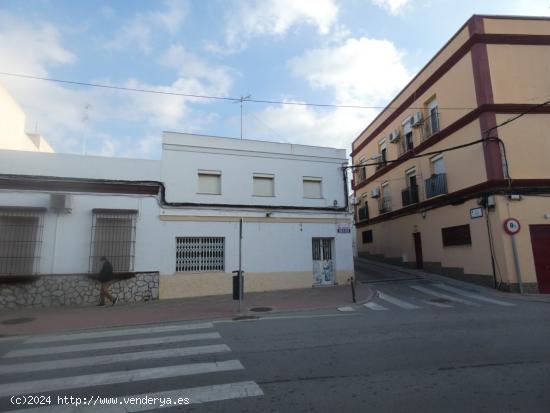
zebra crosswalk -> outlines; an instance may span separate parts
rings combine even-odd
[[[71,393],[90,394],[80,399],[83,405],[77,411],[97,411],[122,412],[151,410],[175,405],[128,405],[122,401],[129,398],[142,398],[174,399],[186,397],[189,404],[232,399],[263,396],[263,391],[255,382],[248,380],[219,383],[227,379],[227,372],[236,374],[240,379],[245,369],[240,360],[231,357],[230,346],[219,342],[221,336],[211,323],[188,324],[130,328],[29,337],[15,348],[6,352],[0,359],[0,403],[0,411],[10,404],[6,402],[8,397],[20,395]],[[97,402],[105,400],[92,396],[95,386],[118,386],[127,394],[117,394],[116,406]],[[41,413],[57,411],[72,411],[76,406],[54,404],[16,411]],[[194,377],[201,377],[196,383],[204,385],[179,388],[172,388],[178,382],[195,383]],[[150,385],[156,390],[146,394],[138,391]],[[159,388],[166,382],[168,389]]]
[[[479,293],[468,291],[441,283],[437,284],[424,284],[420,285],[415,283],[389,291],[385,289],[377,289],[372,300],[364,304],[365,309],[373,311],[385,311],[393,309],[410,310],[417,310],[423,308],[435,307],[440,308],[452,308],[463,305],[473,307],[478,307],[484,305],[491,305],[508,307],[516,305],[507,301],[486,296]]]

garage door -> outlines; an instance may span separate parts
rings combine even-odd
[[[539,290],[542,293],[550,293],[550,225],[529,225],[530,231],[532,247]]]

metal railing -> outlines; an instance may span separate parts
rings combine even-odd
[[[389,212],[392,210],[391,202],[391,198],[388,196],[383,197],[379,198],[378,203],[378,207],[380,215],[381,214]]]
[[[432,175],[431,177],[425,180],[426,192],[426,198],[430,198],[439,195],[448,193],[447,185],[446,176],[445,172],[440,174]]]
[[[409,187],[403,190],[402,191],[402,203],[403,207],[419,202],[419,198],[418,187],[417,185]]]
[[[368,206],[366,205],[363,207],[358,208],[358,220],[359,222],[368,220],[369,219],[369,215]]]
[[[439,113],[434,111],[431,115],[427,116],[425,120],[424,119],[423,132],[423,140],[425,140],[429,138],[440,130]]]

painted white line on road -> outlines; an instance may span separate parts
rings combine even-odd
[[[389,310],[387,308],[383,306],[373,302],[367,302],[369,303],[365,303],[364,306],[372,310],[379,311]]]
[[[421,308],[419,307],[399,299],[388,295],[379,291],[378,292],[378,297],[383,300],[399,307],[409,310]]]
[[[243,370],[244,368],[239,360],[229,360],[227,361],[189,364],[123,371],[112,372],[57,378],[51,378],[40,380],[10,383],[4,383],[0,388],[0,397],[12,395],[41,393],[60,390],[65,390],[79,388],[85,388],[102,385],[140,381],[146,381],[174,377],[217,372],[237,370]]]
[[[189,398],[189,404],[200,404],[210,402],[242,398],[263,396],[264,394],[260,387],[252,381],[239,382],[182,389],[172,390],[154,393],[141,394],[128,396],[120,396],[116,399],[119,403],[131,399],[157,398],[158,400],[156,404],[136,403],[102,405],[98,404],[89,406],[80,405],[77,409],[73,406],[61,405],[51,406],[35,409],[28,409],[16,410],[6,413],[54,413],[59,412],[100,413],[130,413],[154,410],[161,408],[168,408],[178,406],[184,406],[179,404],[167,404],[161,405],[160,400],[172,400],[172,403],[177,403],[178,399],[185,398]]]
[[[347,306],[343,306],[345,307],[340,307],[339,306],[338,311],[345,312],[354,312],[355,310],[354,308]]]
[[[3,357],[8,358],[26,356],[51,355],[63,353],[87,351],[133,347],[147,345],[158,345],[198,340],[217,339],[221,338],[220,334],[216,332],[210,333],[201,333],[163,337],[158,337],[139,339],[90,343],[71,345],[33,348],[13,350],[5,354]]]
[[[448,304],[437,302],[426,300],[421,300],[425,303],[429,305],[430,305],[442,308],[454,308],[453,306]]]
[[[504,306],[515,306],[515,304],[503,301],[490,298],[474,293],[469,292],[450,286],[443,284],[435,284],[435,286],[441,289],[474,299],[494,304]]]
[[[479,306],[479,304],[463,299],[458,297],[452,296],[446,294],[440,293],[437,291],[427,288],[420,286],[412,285],[409,287],[416,290],[426,294],[452,301],[474,306]]]
[[[168,349],[149,351],[145,351],[126,353],[117,353],[105,355],[66,359],[6,365],[0,365],[0,374],[5,374],[22,373],[80,367],[105,365],[122,362],[149,360],[173,357],[182,357],[194,355],[209,354],[227,352],[231,351],[227,345],[223,344],[211,345],[189,347],[183,347]]]
[[[29,343],[42,343],[62,341],[93,339],[98,338],[115,337],[128,335],[155,334],[169,332],[187,331],[189,330],[213,328],[213,323],[199,323],[197,324],[171,325],[165,326],[146,327],[116,330],[97,331],[54,335],[41,336],[31,337],[24,342]]]

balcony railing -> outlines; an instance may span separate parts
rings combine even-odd
[[[358,218],[359,222],[368,220],[369,219],[369,215],[368,206],[366,205],[363,207],[358,208]]]
[[[418,186],[416,185],[403,190],[402,193],[402,203],[403,207],[419,202],[419,199]]]
[[[391,198],[388,196],[386,196],[378,199],[378,205],[379,213],[381,214],[389,212],[392,210],[391,202]]]
[[[431,177],[425,180],[426,190],[426,197],[429,198],[439,195],[448,193],[447,186],[446,176],[445,172],[440,174],[432,175]]]
[[[436,133],[440,130],[439,116],[438,112],[433,112],[424,120],[423,129],[423,140],[427,139]]]

